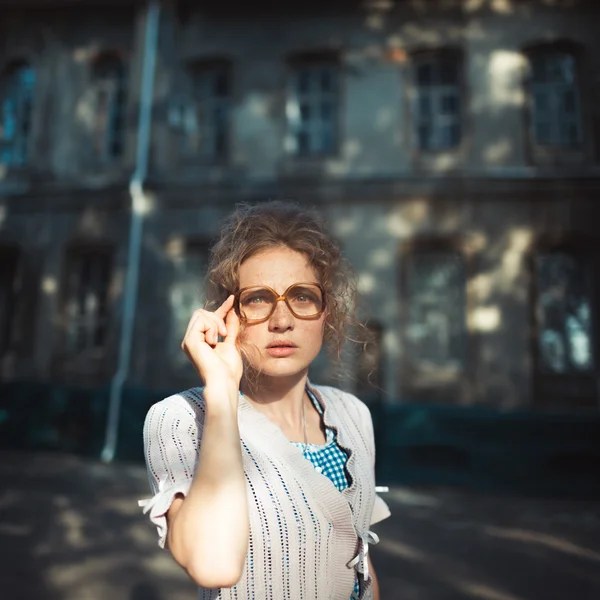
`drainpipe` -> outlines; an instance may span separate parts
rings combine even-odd
[[[124,292],[118,360],[118,366],[111,383],[104,447],[100,456],[103,462],[111,462],[114,458],[118,436],[119,422],[123,387],[129,373],[132,342],[135,322],[144,214],[147,206],[147,200],[144,187],[148,169],[155,71],[157,52],[160,17],[160,0],[149,0],[147,7],[138,125],[135,169],[130,180],[129,187],[131,199],[131,213],[127,268]]]

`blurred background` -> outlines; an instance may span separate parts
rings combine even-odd
[[[147,408],[165,396],[199,382],[179,345],[192,311],[201,305],[208,250],[222,220],[237,203],[291,198],[321,211],[358,273],[362,315],[374,335],[366,349],[344,355],[345,377],[336,379],[327,356],[318,357],[312,381],[342,386],[369,403],[377,432],[377,483],[391,487],[388,499],[394,513],[375,552],[381,566],[382,598],[503,600],[600,599],[600,303],[600,207],[600,7],[596,0],[306,0],[298,3],[185,0],[0,0],[0,478],[0,598],[153,600],[194,597],[193,587],[157,548],[154,534],[135,502],[147,493],[140,434]]]

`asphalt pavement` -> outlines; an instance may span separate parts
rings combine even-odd
[[[477,493],[459,489],[394,487],[385,495],[394,515],[374,528],[382,540],[372,550],[373,562],[380,580],[382,600],[600,600],[600,506],[597,501],[553,499]],[[158,549],[156,533],[137,505],[138,498],[148,497],[148,484],[143,466],[118,464],[107,465],[67,455],[0,452],[0,600],[196,600],[194,586],[167,553]]]

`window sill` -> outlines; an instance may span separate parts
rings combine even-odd
[[[535,146],[530,150],[531,154],[530,158],[532,165],[540,167],[546,166],[549,167],[564,167],[583,166],[590,162],[587,151],[583,147],[577,148],[561,148],[551,147]]]
[[[278,168],[279,175],[284,178],[310,178],[319,177],[336,179],[348,176],[349,167],[348,163],[338,152],[333,154],[313,155],[306,156],[294,155],[288,155],[281,159]]]
[[[463,167],[465,158],[464,153],[465,151],[463,147],[457,147],[452,149],[435,151],[436,150],[428,150],[416,149],[413,154],[413,164],[416,169],[436,173],[450,173],[458,170]]]

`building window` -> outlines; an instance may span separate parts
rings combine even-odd
[[[286,109],[289,131],[286,145],[291,154],[299,156],[317,156],[333,154],[337,150],[339,133],[339,66],[335,60],[310,60],[294,60],[291,64],[289,95]]]
[[[66,351],[69,356],[76,356],[82,354],[101,354],[106,344],[109,324],[108,303],[109,288],[112,271],[113,256],[111,250],[104,248],[79,248],[69,251],[67,258],[66,294],[65,316],[66,320]]]
[[[592,297],[589,264],[582,255],[560,250],[539,253],[536,257],[536,276],[537,298],[536,306],[537,328],[536,340],[538,357],[538,368],[542,373],[567,375],[572,374],[584,374],[593,371],[594,364],[592,328]]]
[[[209,244],[201,241],[189,241],[178,240],[171,242],[166,253],[170,256],[173,269],[173,277],[168,299],[170,304],[172,325],[169,348],[172,353],[171,362],[177,367],[183,367],[188,365],[189,361],[180,348],[184,336],[191,316],[196,309],[204,307],[206,298],[203,282],[207,271],[209,250]]]
[[[406,306],[407,313],[406,326],[406,354],[413,367],[423,372],[437,372],[458,373],[464,369],[466,356],[466,269],[464,257],[456,250],[437,246],[418,248],[407,255],[405,262]]]
[[[441,151],[450,150],[459,146],[462,137],[461,116],[461,88],[460,63],[458,58],[451,53],[447,56],[424,56],[415,58],[414,75],[414,108],[416,137],[418,148],[424,151]]]
[[[14,318],[17,307],[16,302],[17,270],[20,252],[14,247],[0,247],[0,357],[10,349]]]
[[[32,123],[33,96],[36,76],[34,68],[24,62],[11,63],[0,76],[0,164],[11,166],[20,166],[26,164],[29,158]]]
[[[538,146],[565,148],[573,148],[579,146],[582,141],[581,113],[577,71],[577,61],[573,53],[560,51],[541,51],[530,55],[530,90],[531,122],[533,141]]]
[[[96,59],[92,66],[92,82],[93,88],[94,118],[92,136],[92,149],[95,160],[102,162],[111,162],[120,158],[123,154],[126,129],[126,66],[121,58],[113,54],[103,54]]]
[[[204,62],[192,63],[188,68],[191,83],[192,105],[181,114],[182,126],[185,136],[186,155],[198,156],[207,161],[222,161],[226,159],[229,153],[229,145],[231,122],[232,88],[231,65],[226,61]]]

